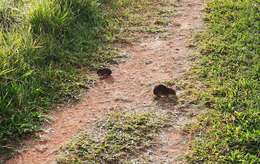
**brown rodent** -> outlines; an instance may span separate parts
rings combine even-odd
[[[155,86],[153,91],[154,95],[158,96],[156,97],[161,97],[165,96],[168,97],[170,95],[175,95],[176,97],[176,91],[173,89],[162,84],[158,84],[160,85]]]
[[[112,72],[112,70],[108,68],[101,68],[97,70],[98,77],[99,76],[102,78],[106,78],[110,76],[111,76]]]

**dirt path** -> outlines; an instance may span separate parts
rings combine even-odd
[[[28,141],[27,146],[23,152],[7,162],[9,164],[35,164],[52,163],[61,147],[67,144],[73,136],[75,136],[80,130],[89,127],[101,115],[103,115],[114,108],[141,108],[147,106],[152,106],[158,108],[171,108],[177,110],[173,105],[164,106],[157,103],[153,100],[152,90],[154,85],[161,82],[177,79],[181,77],[190,67],[188,57],[191,52],[186,41],[191,35],[193,30],[201,28],[202,22],[201,11],[203,7],[203,0],[181,0],[176,7],[177,12],[172,24],[169,28],[171,35],[166,39],[150,38],[146,39],[140,44],[134,44],[123,49],[124,52],[129,53],[131,57],[124,63],[113,67],[113,77],[107,80],[99,81],[95,87],[90,90],[80,103],[67,107],[61,111],[54,114],[54,122],[46,128],[46,131],[39,134],[40,140]],[[169,142],[160,148],[165,152],[162,156],[161,151],[155,152],[155,161],[164,161],[165,156],[173,156],[187,152],[187,147],[179,147]],[[165,137],[169,140],[178,140],[181,136],[175,132],[165,133]]]

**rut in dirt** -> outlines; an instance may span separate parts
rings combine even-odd
[[[189,56],[192,52],[188,45],[187,41],[192,34],[192,30],[199,30],[202,26],[202,18],[203,0],[181,0],[176,3],[176,13],[169,28],[169,36],[165,39],[158,37],[150,37],[145,39],[140,43],[134,43],[121,49],[122,52],[130,54],[130,58],[126,62],[116,66],[112,66],[113,73],[112,77],[104,80],[98,81],[95,87],[91,88],[81,102],[77,104],[68,106],[53,114],[54,121],[44,129],[46,130],[38,134],[40,139],[25,141],[26,146],[22,152],[6,163],[11,164],[36,164],[52,163],[62,147],[69,143],[72,137],[79,133],[82,130],[91,126],[98,118],[114,109],[136,109],[146,107],[158,108],[158,110],[170,110],[179,112],[177,108],[172,104],[161,104],[154,100],[152,90],[155,85],[166,81],[178,79],[182,77],[191,67]],[[165,161],[170,161],[174,163],[175,157],[182,155],[188,152],[187,145],[176,144],[176,140],[181,140],[182,138],[178,131],[173,131],[165,134],[167,142],[154,154],[154,163]],[[170,155],[171,159],[167,159]]]

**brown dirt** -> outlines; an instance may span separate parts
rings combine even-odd
[[[37,134],[40,139],[26,141],[26,148],[19,154],[5,163],[9,164],[38,164],[51,163],[53,162],[61,147],[65,146],[70,140],[74,136],[82,130],[92,125],[98,117],[108,112],[114,108],[140,108],[148,106],[152,106],[158,108],[164,108],[178,110],[174,105],[162,105],[153,99],[152,89],[154,85],[158,83],[181,78],[189,69],[191,66],[188,59],[192,51],[187,42],[191,35],[193,30],[202,28],[202,18],[201,11],[203,8],[203,0],[182,0],[177,3],[176,8],[177,12],[172,23],[169,27],[169,37],[165,39],[161,39],[157,37],[153,37],[146,39],[140,43],[133,44],[122,49],[123,52],[130,54],[130,58],[124,63],[112,67],[113,73],[113,77],[105,80],[98,81],[96,86],[90,89],[81,102],[66,107],[60,111],[53,114],[54,121],[46,127],[46,131]],[[162,139],[168,140],[153,153],[153,163],[174,163],[176,155],[185,154],[188,152],[187,144],[180,144],[183,139],[188,138],[183,136],[174,127],[171,131],[165,132]],[[166,157],[171,157],[171,160],[165,161]]]

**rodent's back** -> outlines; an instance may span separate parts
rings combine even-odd
[[[98,75],[101,76],[105,76],[103,75],[108,76],[112,74],[112,71],[110,69],[106,68],[101,68],[103,69],[99,69],[97,72]]]
[[[163,95],[167,96],[171,94],[174,94],[175,96],[176,92],[174,89],[170,88],[167,87],[161,84],[156,86],[155,87],[153,91],[154,94],[158,96],[162,96]]]
[[[159,85],[155,86],[154,90],[154,94],[157,95],[164,95],[167,91],[167,87],[166,87],[163,85]]]

